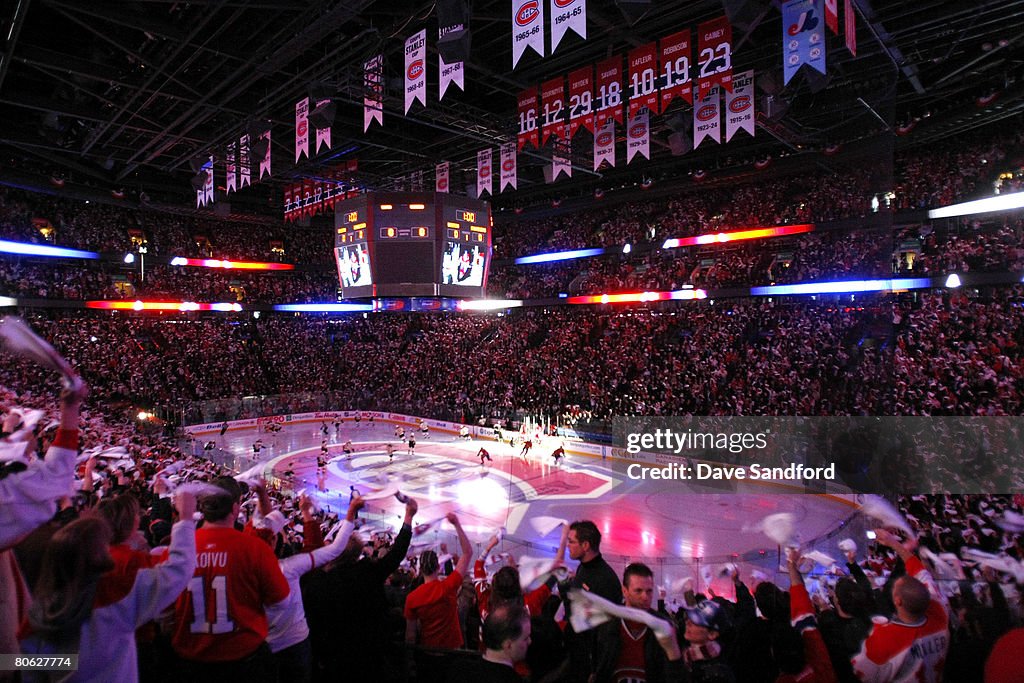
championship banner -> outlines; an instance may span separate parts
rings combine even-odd
[[[838,0],[824,0],[825,4],[824,8],[826,25],[834,35],[838,35]]]
[[[597,98],[595,127],[602,130],[606,122],[610,119],[614,120],[621,124],[623,120],[622,95],[622,55],[616,55],[597,64],[596,92]]]
[[[692,92],[690,68],[690,43],[691,33],[689,29],[665,37],[659,40],[661,70],[660,111],[664,113],[674,98],[679,97],[692,105]]]
[[[726,16],[698,25],[698,63],[699,67],[697,99],[703,99],[715,84],[720,84],[727,92],[732,90],[731,25]]]
[[[569,73],[569,130],[568,137],[572,138],[581,126],[594,133],[593,96],[593,67],[589,65]]]
[[[240,137],[239,146],[239,168],[240,172],[239,189],[250,186],[251,167],[250,148],[250,139],[248,134],[245,134]]]
[[[316,129],[316,139],[315,154],[319,154],[322,144],[326,145],[327,150],[331,150],[332,146],[331,137],[331,127],[329,127]],[[315,103],[316,107],[330,103],[329,97],[325,99],[319,100]]]
[[[262,181],[265,174],[268,178],[271,174],[271,158],[272,150],[271,129],[268,127],[266,131],[259,138],[266,141],[267,145],[266,153],[259,162],[259,172],[258,181]]]
[[[645,109],[641,109],[635,117],[629,119],[627,127],[627,164],[631,163],[633,159],[637,154],[642,155],[646,159],[650,160],[649,141],[649,110]]]
[[[412,173],[411,180],[411,191],[416,192],[422,192],[424,188],[424,172],[421,170],[417,170]]]
[[[512,66],[514,70],[526,48],[530,47],[541,57],[545,57],[544,22],[544,12],[542,0],[512,0],[512,34],[513,44],[512,55],[513,61]]]
[[[653,42],[628,52],[629,96],[628,119],[635,118],[639,110],[644,108],[654,113],[658,112],[659,99],[656,80],[657,70],[657,44]]]
[[[425,41],[426,32],[425,29],[409,37],[405,42],[405,101],[404,112],[407,116],[413,102],[418,100],[425,108],[426,104],[426,81],[425,58],[426,54]]]
[[[695,90],[695,103],[693,109],[693,119],[694,149],[696,149],[705,138],[711,138],[715,143],[720,143],[720,90],[716,87],[711,90],[705,98],[699,99]]]
[[[568,178],[572,178],[571,147],[571,141],[559,139],[553,144],[552,171],[551,176],[552,182],[556,181],[560,175],[564,173]]]
[[[452,64],[446,64],[444,60],[439,54],[438,58],[439,62],[439,72],[440,76],[439,85],[439,101],[443,99],[449,85],[453,83],[458,86],[461,90],[465,91],[464,80],[464,63],[460,61]]]
[[[488,149],[480,150],[477,155],[478,166],[477,187],[477,197],[480,198],[485,191],[489,195],[493,196],[492,169],[492,151],[489,147]]]
[[[442,0],[437,3],[438,35],[439,41],[447,35],[458,32],[468,30],[466,23],[468,19],[467,12],[469,7],[460,0]],[[461,60],[450,64],[445,62],[439,51],[438,59],[439,69],[439,102],[443,99],[449,85],[454,83],[464,92],[464,64]]]
[[[562,38],[568,30],[572,30],[583,39],[587,40],[586,20],[587,0],[550,0],[551,27],[552,31],[551,46],[551,54],[555,51]]]
[[[226,193],[237,192],[237,143],[233,141],[227,145],[226,162]]]
[[[541,95],[541,104],[543,113],[541,146],[547,143],[548,138],[553,135],[557,138],[563,138],[565,134],[564,98],[565,92],[564,78],[560,76],[542,84]]]
[[[299,158],[304,157],[309,158],[309,98],[306,97],[295,103],[295,163],[299,163]]]
[[[384,90],[383,77],[383,55],[378,55],[364,63],[364,134],[368,129],[370,123],[375,120],[378,124],[383,125],[383,94]]]
[[[823,0],[791,0],[783,5],[782,12],[783,22],[784,66],[784,84],[788,84],[794,75],[806,64],[824,74],[826,73],[825,56],[825,39],[823,19]]]
[[[448,193],[450,188],[450,162],[443,162],[436,165],[436,172],[435,191],[439,193]]]
[[[535,147],[539,147],[539,134],[537,128],[537,110],[538,88],[534,86],[521,92],[518,97],[519,124],[518,141],[518,149],[522,150],[525,145],[529,144]]]
[[[506,186],[511,186],[513,189],[517,189],[517,154],[516,143],[511,142],[501,144],[500,151],[500,159],[501,167],[499,192],[504,192]]]
[[[594,170],[597,171],[605,163],[612,167],[616,165],[615,150],[615,123],[613,119],[609,119],[602,128],[599,128],[594,136]]]
[[[845,42],[847,48],[853,56],[857,56],[856,24],[856,20],[852,0],[845,0],[844,5]]]
[[[753,137],[755,133],[754,84],[754,71],[749,71],[735,74],[733,78],[733,91],[726,94],[726,107],[725,111],[726,129],[726,142],[729,142],[737,131],[744,130]]]

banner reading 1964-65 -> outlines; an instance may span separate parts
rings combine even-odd
[[[552,32],[551,41],[551,53],[556,50],[563,36],[568,30],[572,30],[583,39],[586,40],[587,36],[586,26],[587,22],[587,0],[550,0],[551,28]]]

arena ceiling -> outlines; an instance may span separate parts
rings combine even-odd
[[[15,0],[1,17],[0,140],[4,155],[22,168],[65,174],[100,187],[190,199],[191,160],[210,152],[223,159],[223,149],[253,120],[270,118],[274,127],[274,181],[235,196],[265,209],[280,210],[282,185],[301,177],[316,177],[322,165],[358,158],[360,182],[383,187],[398,177],[422,169],[430,184],[436,161],[452,160],[455,186],[474,179],[476,150],[515,137],[517,93],[522,89],[723,14],[723,0],[653,1],[629,18],[613,0],[589,0],[588,41],[568,33],[554,54],[542,59],[528,51],[513,71],[511,56],[510,0],[472,1],[472,45],[464,94],[453,87],[441,104],[437,102],[436,19],[434,3],[408,0],[247,0],[139,1]],[[835,143],[851,144],[916,119],[923,121],[902,144],[926,144],[1020,112],[1024,106],[1024,0],[973,2],[925,0],[854,0],[858,22],[858,55],[854,57],[830,35],[828,80],[815,93],[803,76],[773,93],[787,108],[774,122],[760,117],[758,135],[673,156],[666,141],[671,117],[655,116],[652,123],[652,160],[597,176],[590,171],[590,146],[576,155],[575,183],[584,186],[666,169],[709,168],[736,159],[809,153]],[[734,68],[756,70],[759,85],[781,83],[780,2],[727,0],[743,10],[733,24]],[[294,103],[316,86],[326,86],[337,102],[333,155],[297,166],[291,164]],[[428,34],[428,105],[402,117],[402,50],[405,37],[423,28]],[[386,56],[385,126],[362,131],[363,62],[380,51]],[[543,153],[520,158],[520,189],[512,202],[544,190]]]

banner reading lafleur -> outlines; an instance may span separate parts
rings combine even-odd
[[[615,145],[615,123],[613,119],[609,119],[602,128],[598,129],[594,136],[594,171],[599,170],[602,165],[606,163],[613,168],[616,164]]]
[[[650,159],[649,144],[649,111],[646,109],[640,109],[636,116],[630,119],[627,128],[627,164],[631,163],[634,157],[638,154],[649,160]]]
[[[593,94],[593,67],[588,65],[569,74],[569,138],[573,137],[581,126],[594,133]]]
[[[753,70],[733,75],[733,91],[726,94],[726,142],[730,141],[735,133],[740,130],[745,130],[750,136],[755,136],[754,81]]]
[[[512,37],[513,41],[512,52],[512,66],[514,70],[526,48],[530,47],[541,57],[545,57],[544,22],[544,7],[541,0],[512,0]]]
[[[226,162],[226,193],[231,193],[237,191],[237,143],[233,141],[227,145]]]
[[[563,77],[558,77],[543,83],[541,93],[541,103],[543,115],[541,130],[541,145],[546,144],[549,137],[553,135],[557,138],[561,138],[565,136],[564,123],[565,118],[564,103],[565,88]]]
[[[435,191],[441,193],[448,193],[450,188],[450,162],[442,162],[436,166],[436,172]]]
[[[630,51],[628,55],[629,83],[630,92],[629,97],[629,119],[634,119],[642,107],[657,114],[659,101],[656,78],[657,74],[657,44],[653,42]]]
[[[308,121],[309,99],[308,97],[297,102],[295,108],[295,160],[297,163],[302,156],[309,157],[308,150],[309,146],[308,133]]]
[[[824,74],[826,73],[825,54],[825,38],[823,18],[823,0],[791,0],[782,6],[784,57],[784,84],[788,84],[794,75],[806,64]]]
[[[326,146],[327,150],[331,150],[332,146],[331,135],[331,128],[330,126],[316,129],[316,139],[315,154],[320,154],[322,144]],[[317,107],[328,104],[331,100],[327,99],[322,99],[315,103]]]
[[[250,157],[250,139],[248,134],[245,134],[240,137],[239,146],[239,166],[240,172],[239,189],[250,186],[251,182],[251,167],[252,161]]]
[[[720,91],[716,86],[703,98],[698,100],[695,88],[695,102],[693,110],[693,119],[694,149],[696,149],[705,138],[711,138],[715,143],[720,143]]]
[[[661,72],[660,111],[664,113],[674,98],[679,97],[692,104],[692,92],[690,66],[690,42],[691,34],[688,29],[665,37],[659,40]]]
[[[405,102],[404,111],[407,115],[413,102],[418,100],[425,108],[426,104],[425,37],[426,33],[425,29],[409,37],[405,42]]]
[[[372,120],[383,126],[383,55],[377,55],[364,63],[364,134],[368,129]]]
[[[606,122],[610,119],[622,124],[623,120],[622,91],[622,55],[616,55],[597,64],[597,71],[596,90],[597,98],[595,127],[602,130]]]
[[[511,142],[507,143],[503,143],[500,148],[500,161],[501,165],[500,184],[499,192],[503,192],[508,185],[517,190],[517,154],[516,143]]]
[[[480,150],[477,155],[478,165],[477,188],[477,197],[480,198],[485,191],[489,195],[493,196],[492,155],[492,151],[489,147],[488,149]]]
[[[562,38],[568,30],[572,30],[583,39],[586,40],[587,36],[586,24],[587,10],[586,0],[550,0],[551,27],[552,31],[551,44],[551,53],[555,51]]]
[[[518,97],[519,129],[517,138],[519,151],[528,144],[539,147],[539,136],[537,120],[537,110],[538,88],[534,86],[521,92]]]
[[[698,62],[699,66],[697,99],[703,99],[716,83],[726,90],[732,90],[731,25],[726,16],[698,25]]]

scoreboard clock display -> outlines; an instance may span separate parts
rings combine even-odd
[[[462,298],[483,296],[491,254],[491,217],[489,205],[485,202],[443,193],[390,193],[370,193],[336,204],[336,233],[335,248],[342,293],[345,298],[384,296],[449,296]]]

